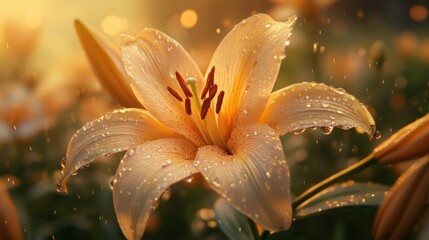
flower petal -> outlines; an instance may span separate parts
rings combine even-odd
[[[375,122],[366,107],[353,96],[345,92],[344,89],[329,87],[321,83],[303,83],[294,84],[275,92],[271,94],[269,102],[259,122],[266,123],[272,127],[281,135],[291,132],[300,132],[308,128],[317,127],[325,127],[329,129],[333,127],[337,127],[346,130],[355,127],[364,130],[372,138],[375,133]]]
[[[24,238],[22,231],[22,227],[20,222],[18,213],[17,208],[12,199],[10,195],[6,186],[0,181],[0,203],[1,201],[0,210],[0,219],[2,220],[0,226],[0,239],[8,239],[19,240]]]
[[[429,182],[429,156],[426,156],[415,163],[397,180],[380,206],[375,217],[373,232],[374,239],[402,239],[408,233],[424,211],[427,205],[427,201],[429,197],[429,190],[428,186]]]
[[[379,163],[384,164],[391,164],[399,162],[404,161],[415,159],[423,156],[429,154],[428,141],[429,143],[429,114],[426,114],[425,116],[402,128],[377,147],[373,152],[375,157]]]
[[[121,161],[115,177],[112,182],[113,196],[116,213],[120,226],[127,239],[141,239],[148,219],[151,212],[155,209],[159,199],[164,191],[173,184],[197,172],[191,161],[194,157],[197,149],[195,145],[184,139],[161,139],[148,142],[129,150]]]
[[[193,78],[197,80],[197,87],[201,89],[203,77],[197,65],[180,44],[161,32],[153,29],[145,29],[138,34],[135,38],[127,37],[126,42],[122,49],[123,57],[125,68],[130,78],[131,87],[138,98],[148,110],[155,117],[168,127],[189,138],[197,145],[202,145],[203,141],[196,127],[189,116],[186,114],[184,104],[172,96],[167,89],[168,86],[184,97],[183,92],[176,78],[176,72],[182,75],[184,79]]]
[[[285,56],[285,46],[290,35],[296,16],[292,17],[286,22],[276,22],[267,15],[263,14],[257,14],[241,22],[225,37],[216,50],[209,66],[216,66],[215,82],[219,84],[219,89],[225,91],[225,95],[219,117],[221,128],[231,131],[234,123],[238,124],[253,123],[257,121],[263,111],[278,75],[282,60]],[[226,135],[231,134],[228,131]]]
[[[266,125],[248,125],[242,127],[236,128],[233,132],[230,139],[229,146],[233,155],[229,155],[223,150],[215,146],[206,146],[199,149],[195,160],[195,164],[212,188],[216,191],[237,209],[267,229],[275,231],[288,229],[292,221],[290,188],[290,179],[288,166],[283,151],[281,142],[276,132]]]
[[[63,175],[58,184],[58,191],[67,191],[66,184],[66,179],[83,166],[88,164],[97,158],[113,153],[123,151],[149,140],[158,139],[158,138],[175,136],[175,133],[169,130],[159,122],[145,110],[135,109],[122,109],[108,113],[104,116],[92,122],[88,123],[77,132],[70,141],[67,151],[66,160],[62,163],[63,167]]]
[[[137,100],[128,83],[127,79],[128,77],[125,71],[119,50],[114,47],[107,41],[101,37],[93,33],[88,29],[77,19],[75,22],[75,29],[82,45],[86,53],[86,55],[95,73],[101,83],[123,107],[132,107],[143,108],[142,104]]]

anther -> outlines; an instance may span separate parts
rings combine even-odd
[[[204,100],[201,108],[201,119],[204,120],[207,114],[210,107],[211,99],[208,98]]]
[[[210,90],[214,83],[214,78],[215,68],[214,65],[208,75],[206,82],[206,84],[201,95],[201,99],[204,99],[208,91]]]
[[[190,100],[191,99],[187,98],[185,100],[185,110],[188,115],[192,115],[191,104]]]
[[[168,92],[174,97],[181,102],[183,101],[183,98],[174,90],[170,87],[167,87]]]
[[[223,101],[224,95],[224,91],[221,91],[218,95],[216,105],[216,114],[220,114],[218,113],[220,112]]]
[[[217,92],[218,87],[216,84],[214,85],[210,88],[209,95],[209,97],[208,98],[212,100],[215,96]]]
[[[190,98],[193,97],[193,96],[191,92],[188,88],[185,81],[181,75],[177,72],[175,72],[176,78],[177,79],[179,84],[182,89],[182,90],[186,97]]]

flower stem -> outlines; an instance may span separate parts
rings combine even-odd
[[[301,204],[322,190],[336,182],[342,181],[343,180],[352,174],[356,173],[368,167],[377,162],[372,153],[370,155],[341,171],[325,179],[308,189],[297,197],[292,204],[293,209],[295,209]]]
[[[341,171],[325,179],[308,189],[300,195],[294,200],[292,204],[292,208],[295,209],[301,204],[322,190],[336,182],[341,181],[353,174],[358,172],[374,164],[377,162],[372,153],[370,155]],[[270,235],[269,231],[265,230],[261,236],[261,240],[265,240]]]

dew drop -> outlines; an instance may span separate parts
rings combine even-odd
[[[303,133],[305,130],[306,129],[296,129],[298,130],[293,130],[292,133],[296,135]]]
[[[379,131],[375,131],[373,138],[377,140],[381,138],[381,132]]]
[[[162,163],[162,167],[165,168],[172,164],[171,160],[167,160],[167,161]]]
[[[329,103],[327,102],[322,102],[322,107],[326,107],[324,108],[329,107]]]
[[[185,182],[190,183],[193,181],[194,177],[195,176],[191,176],[187,178],[186,177]]]
[[[64,193],[67,191],[63,188],[62,183],[62,181],[58,181],[56,184],[56,191],[60,193]]]
[[[326,127],[322,127],[321,129],[323,134],[328,135],[332,132],[333,128],[334,127],[328,127],[330,126]]]
[[[220,187],[220,184],[218,179],[214,179],[212,182],[212,183],[216,188]]]
[[[64,168],[66,167],[67,158],[65,157],[64,156],[61,160],[61,167]]]
[[[268,23],[264,26],[267,28],[268,28],[272,25],[269,23]]]
[[[104,117],[106,120],[110,119],[112,116],[112,112],[109,112],[105,114]]]
[[[155,198],[153,202],[152,209],[153,210],[155,210],[159,205],[159,198]]]
[[[269,178],[271,177],[271,173],[268,171],[264,174]]]
[[[110,181],[110,185],[109,183],[111,189],[113,190],[114,186],[117,182],[117,180],[118,179],[114,178]]]
[[[336,92],[341,95],[342,95],[346,92],[345,89],[341,88],[336,88]]]

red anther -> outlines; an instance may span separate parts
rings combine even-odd
[[[183,98],[174,90],[170,87],[167,87],[168,92],[174,97],[181,102],[183,101]]]
[[[207,77],[206,84],[201,95],[201,99],[204,99],[208,91],[210,90],[214,83],[214,79],[215,67],[213,66]]]
[[[202,105],[201,108],[201,119],[204,120],[207,114],[210,107],[211,99],[208,98],[204,100]]]
[[[218,113],[220,112],[223,101],[224,95],[224,91],[220,91],[220,93],[218,95],[216,105],[216,114],[220,114]]]
[[[176,78],[178,80],[179,84],[182,89],[182,90],[186,97],[190,98],[193,97],[193,96],[191,92],[187,86],[185,81],[181,75],[177,72],[175,72]]]
[[[192,115],[191,104],[190,100],[191,99],[187,98],[185,100],[185,110],[188,115]]]
[[[216,83],[215,85],[213,85],[210,89],[209,93],[209,97],[208,98],[212,100],[215,96],[217,92],[218,87]]]

